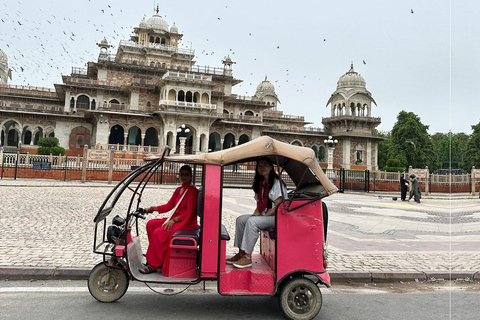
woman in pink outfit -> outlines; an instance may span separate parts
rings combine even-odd
[[[169,252],[168,247],[173,234],[178,230],[183,229],[198,229],[196,212],[197,188],[191,184],[192,178],[192,170],[190,166],[185,165],[180,168],[179,176],[182,185],[176,189],[168,203],[160,206],[147,208],[147,212],[159,211],[157,213],[164,213],[174,209],[178,202],[181,201],[169,221],[167,222],[167,218],[149,220],[146,227],[149,241],[149,245],[146,255],[147,265],[139,270],[142,274],[147,274],[155,272],[162,267],[162,273],[168,277]]]

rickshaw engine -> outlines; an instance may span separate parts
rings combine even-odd
[[[120,236],[122,231],[120,227],[124,225],[125,221],[125,219],[121,218],[121,217],[117,215],[113,218],[112,223],[114,225],[109,226],[107,230],[107,241],[110,243],[116,243],[116,241]]]

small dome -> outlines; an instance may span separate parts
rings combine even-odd
[[[354,71],[353,62],[349,71],[340,77],[337,83],[337,88],[344,87],[366,87],[366,82],[364,78],[356,72]]]
[[[266,76],[264,81],[262,81],[257,87],[255,96],[256,95],[260,95],[264,96],[269,93],[275,95],[275,87],[267,80],[267,76]]]
[[[168,24],[160,15],[156,14],[154,15],[146,21],[146,22],[148,26],[149,27],[153,29],[160,30],[168,32],[169,30],[169,26]]]
[[[176,25],[175,26],[175,22],[171,27],[170,29],[170,33],[173,33],[178,34],[178,29]]]
[[[101,39],[100,45],[105,46],[109,46],[109,44],[107,40],[106,39],[105,37],[102,41]]]
[[[142,20],[139,25],[140,28],[148,28],[148,26],[145,20],[146,19],[142,19]]]
[[[230,55],[228,55],[223,62],[225,64],[232,64],[233,62],[231,58],[228,56]]]

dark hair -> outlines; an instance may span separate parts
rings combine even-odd
[[[265,157],[262,157],[257,159],[257,166],[259,161],[263,160],[269,163],[269,164],[272,168],[269,174],[268,182],[270,186],[270,189],[273,185],[275,177],[278,180],[279,178],[278,174],[275,171],[273,167],[273,161],[269,158]],[[257,168],[255,168],[255,175],[253,185],[252,183],[252,188],[255,193],[257,193],[259,186],[263,181],[263,176],[261,176],[258,172]]]
[[[187,170],[190,174],[192,177],[192,168],[188,165],[184,165],[180,168],[179,172],[183,170]]]

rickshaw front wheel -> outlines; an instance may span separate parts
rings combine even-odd
[[[101,302],[113,302],[121,298],[127,290],[129,285],[129,279],[127,274],[121,270],[107,267],[103,262],[95,266],[90,273],[88,280],[88,287],[89,291],[94,298]]]
[[[288,319],[295,320],[309,320],[314,318],[320,311],[322,304],[322,296],[320,290],[316,284],[307,278],[301,277],[295,277],[286,282],[281,291],[279,298],[280,305],[283,312]]]

